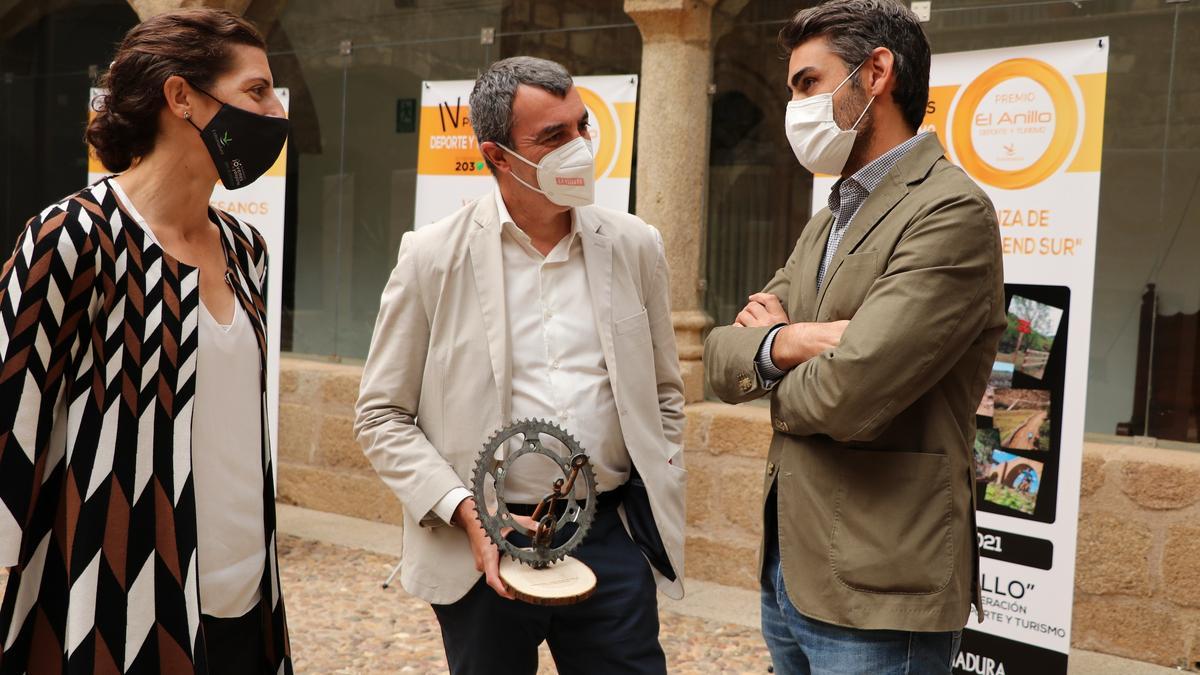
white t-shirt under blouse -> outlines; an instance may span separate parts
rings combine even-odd
[[[202,611],[207,615],[226,618],[242,616],[258,603],[266,553],[263,505],[263,462],[262,458],[260,372],[257,338],[244,311],[236,302],[231,326],[220,326],[205,307],[200,311],[193,430],[193,473],[196,487],[199,585]]]

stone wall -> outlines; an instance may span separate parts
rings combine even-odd
[[[1087,443],[1084,457],[1072,643],[1077,647],[1170,666],[1200,669],[1200,453]],[[689,405],[684,459],[689,472],[687,556],[688,577],[754,589],[761,522],[759,513],[766,453],[772,432],[767,408],[706,402]],[[284,357],[281,385],[279,498],[282,502],[389,523],[401,523],[401,507],[364,459],[352,435],[353,410],[361,368],[327,364]]]
[[[1200,452],[1086,443],[1084,451],[1072,640],[1076,647],[1174,667],[1200,670]],[[688,576],[750,588],[756,587],[755,568],[760,531],[759,511],[765,459],[771,431],[767,407],[733,407],[715,402],[689,405],[685,456],[689,473],[687,558]]]
[[[1078,546],[1073,643],[1078,647],[1186,669],[1200,669],[1200,453],[1088,443],[1085,447]]]
[[[280,397],[278,501],[284,503],[393,524],[402,524],[402,510],[398,500],[376,475],[360,449],[353,435],[354,406],[361,378],[361,367],[337,365],[284,357],[281,369]]]

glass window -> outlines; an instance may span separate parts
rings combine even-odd
[[[419,103],[422,80],[471,79],[496,59],[524,53],[560,61],[577,76],[638,73],[641,57],[641,34],[623,10],[623,0],[397,0],[368,3],[332,3],[319,0],[292,0],[288,3],[252,2],[245,14],[265,34],[276,84],[290,89],[291,136],[285,221],[286,251],[273,262],[284,265],[282,340],[283,350],[323,357],[358,359],[366,355],[383,287],[394,264],[401,235],[413,227],[418,133],[397,121],[402,108]],[[89,87],[137,16],[124,0],[0,3],[0,216],[0,247],[9,250],[25,220],[52,201],[86,184],[86,158],[82,135]],[[491,42],[481,37],[484,29],[495,31]]]
[[[412,228],[417,133],[397,124],[397,110],[404,100],[419,101],[421,80],[471,78],[486,61],[479,30],[497,23],[499,14],[497,2],[446,2],[434,7],[412,2],[380,3],[329,3],[316,0],[292,0],[279,16],[259,23],[268,35],[269,53],[277,85],[290,88],[293,130],[286,229],[288,236],[284,274],[283,349],[323,357],[365,357],[377,312],[380,293],[394,264],[401,235]]]
[[[6,259],[23,225],[45,206],[87,185],[87,156],[83,137],[89,90],[94,76],[111,60],[113,46],[138,19],[125,0],[83,0],[72,2],[0,2],[0,242],[1,258]]]
[[[401,236],[413,227],[418,134],[397,124],[398,109],[420,103],[422,80],[473,79],[494,60],[522,53],[557,60],[577,75],[636,73],[640,62],[640,34],[622,10],[622,1],[464,0],[434,3],[399,0],[391,4],[329,3],[316,0],[292,0],[278,17],[255,17],[268,35],[271,61],[278,85],[292,88],[293,157],[289,172],[288,243],[284,273],[283,346],[291,352],[355,360],[366,356],[381,294],[395,261]],[[493,42],[481,39],[482,30],[494,29]]]
[[[1192,65],[1200,58],[1200,8],[1194,4],[1104,0],[998,2],[994,0],[944,0],[936,3],[926,28],[935,54],[1108,36],[1111,44],[1108,80],[1086,429],[1098,434],[1144,434],[1177,441],[1197,442],[1200,410],[1200,280],[1193,262],[1200,251],[1200,74]],[[783,64],[778,59],[775,35],[798,3],[752,2],[730,20],[730,29],[716,42],[706,306],[718,324],[731,321],[749,293],[758,289],[785,260],[809,211],[809,176],[794,162],[783,134]]]
[[[760,290],[776,269],[783,266],[808,218],[813,176],[796,161],[783,134],[785,106],[790,98],[786,88],[786,65],[776,38],[781,27],[797,8],[797,2],[751,2],[721,30],[719,21],[714,51],[714,92],[711,130],[705,308],[718,324],[729,324],[745,304],[748,295]]]

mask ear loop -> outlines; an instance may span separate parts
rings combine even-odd
[[[222,105],[225,105],[225,102],[217,98],[205,90],[200,88],[189,81],[185,80],[192,88],[207,96]]]
[[[866,62],[865,60],[859,64],[831,93],[831,96],[836,94],[861,68]]]
[[[519,159],[536,170],[540,168],[539,164],[536,164],[525,158],[515,151],[503,144],[496,142],[495,144],[513,156]],[[542,195],[547,195],[544,191],[531,185],[523,180],[514,172],[510,171],[510,174],[514,179],[527,188]]]
[[[862,112],[859,117],[852,126],[850,130],[855,130],[858,125],[862,120],[873,103],[876,98],[875,96],[872,96],[867,105]]]
[[[225,103],[208,92],[200,88],[184,78],[184,80],[189,86],[212,99],[223,106],[226,105]],[[203,133],[203,130],[193,122],[189,111],[185,116],[185,120],[189,122],[198,132]]]
[[[843,81],[831,94],[831,98],[835,94],[848,82],[850,81],[866,62],[864,59]],[[872,96],[869,102],[855,122],[849,130],[851,131],[855,130],[864,117],[876,98],[875,96]]]

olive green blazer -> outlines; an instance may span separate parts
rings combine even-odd
[[[777,486],[777,521],[785,587],[794,606],[809,618],[855,628],[918,631],[959,630],[966,624],[972,601],[979,607],[974,505],[973,445],[976,414],[1006,322],[1001,248],[995,210],[984,192],[960,169],[948,161],[935,135],[918,143],[869,196],[850,225],[818,293],[816,276],[831,226],[831,213],[823,208],[805,227],[790,258],[763,290],[779,296],[792,322],[851,320],[839,346],[793,369],[770,391],[763,388],[753,363],[768,328],[716,327],[706,339],[704,361],[710,386],[722,400],[736,404],[769,394],[774,432],[764,473],[764,498]]]

